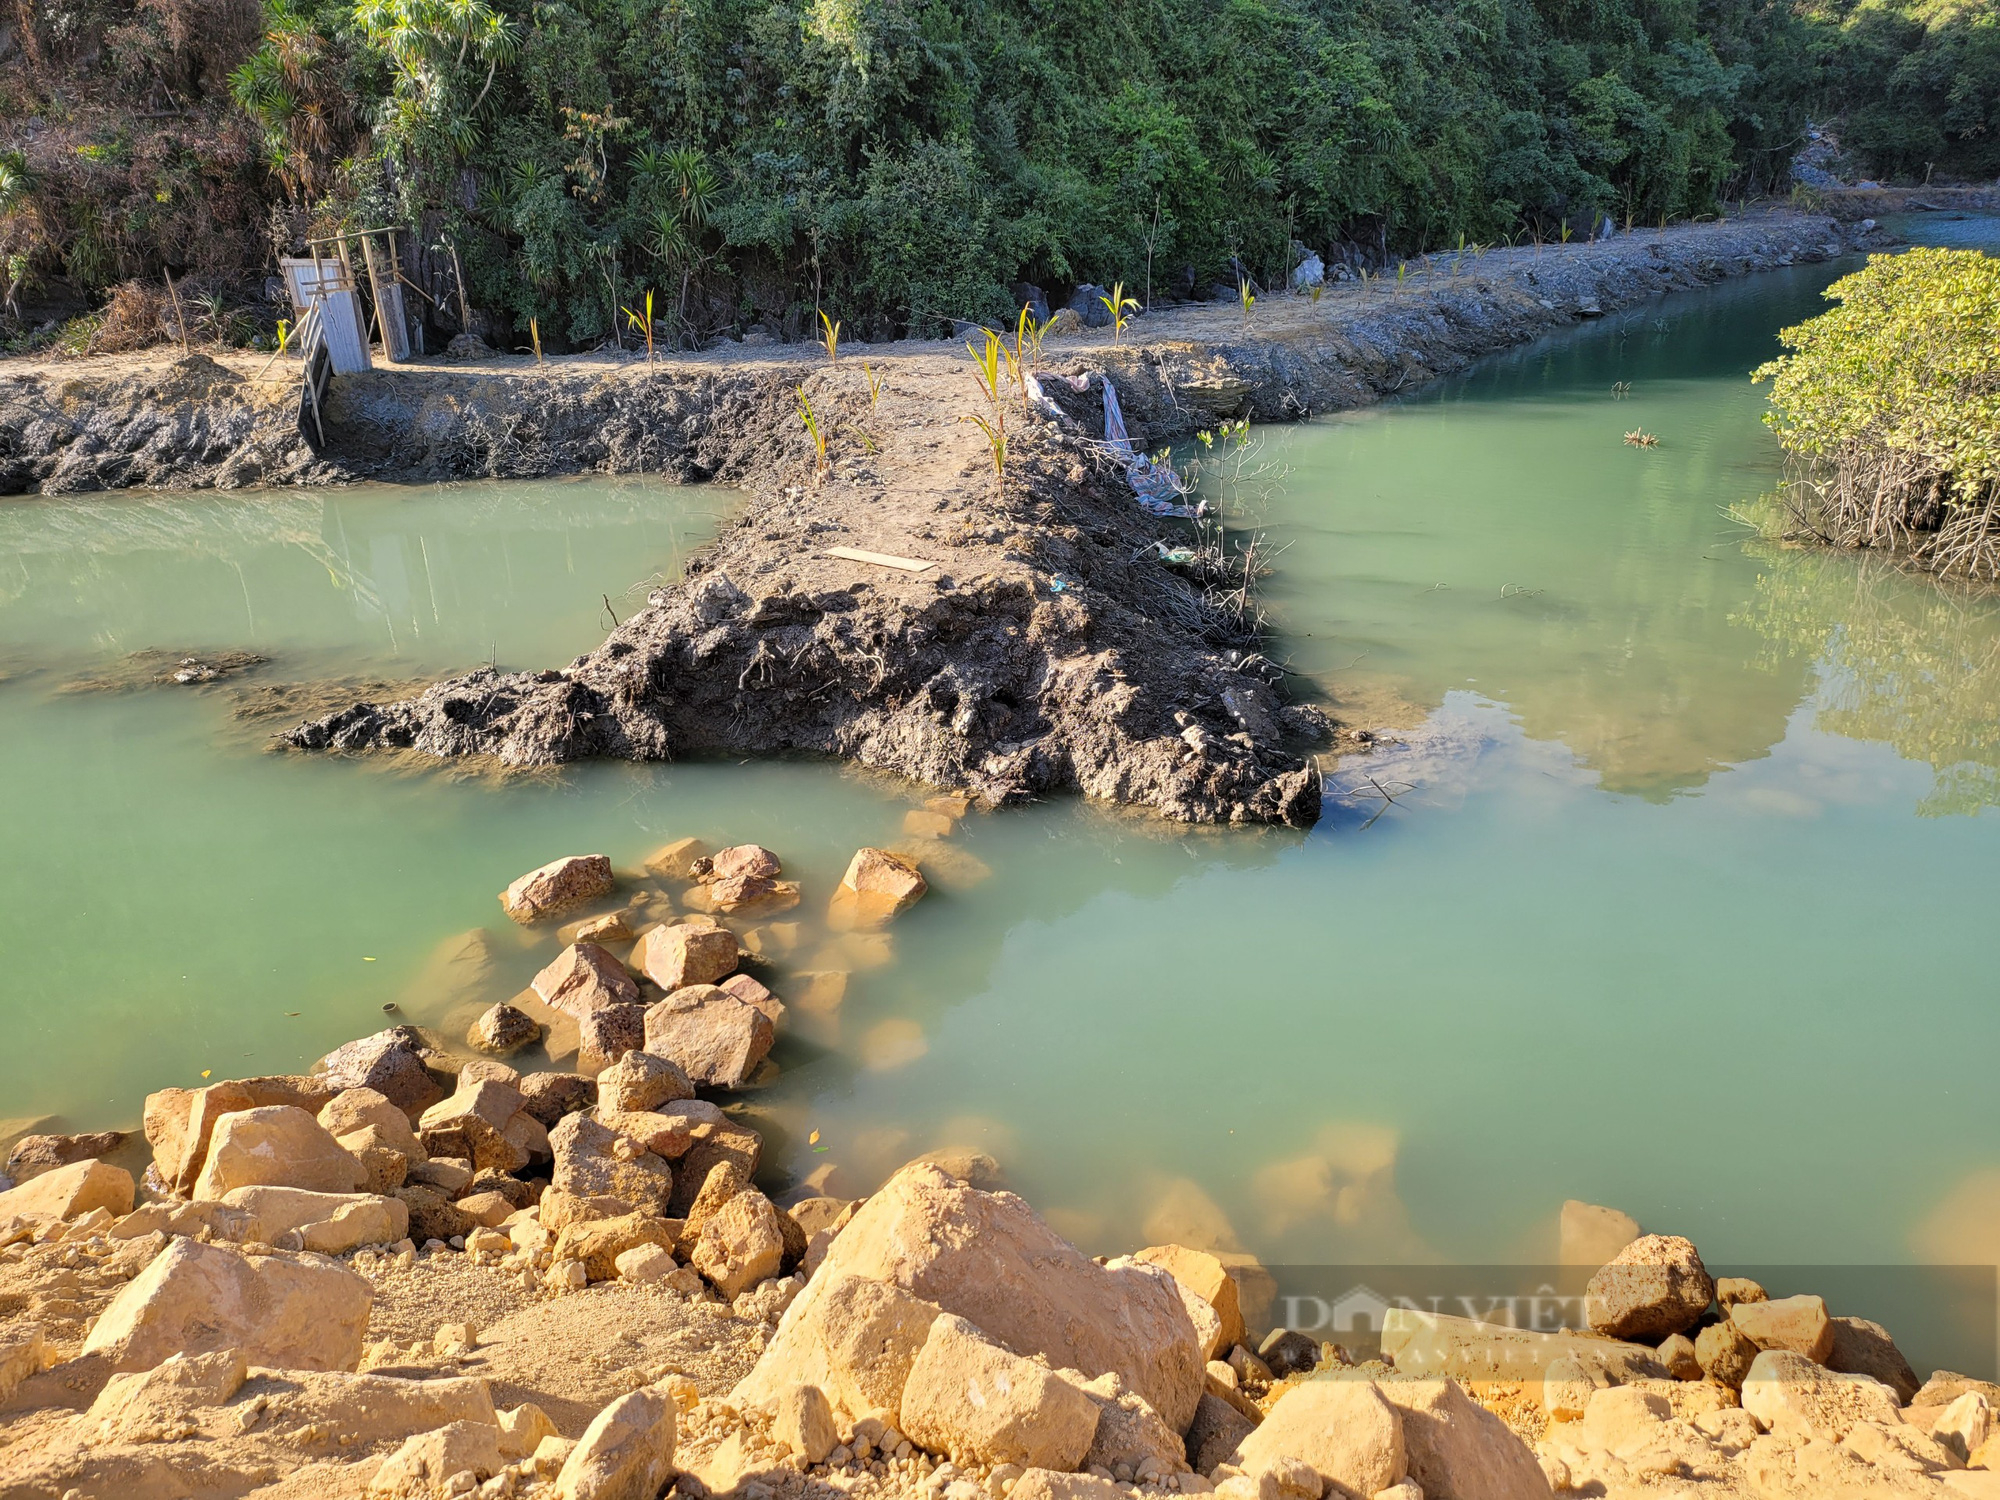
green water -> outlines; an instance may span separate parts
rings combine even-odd
[[[1094,1251],[1170,1236],[1238,1243],[1273,1260],[1362,1263],[1544,1259],[1564,1197],[1615,1204],[1725,1264],[2000,1260],[2000,1136],[1990,1064],[2000,1047],[1990,910],[2000,871],[2000,616],[1871,559],[1771,549],[1727,516],[1774,484],[1777,456],[1746,375],[1836,271],[1806,267],[1640,308],[1497,360],[1400,404],[1263,435],[1272,472],[1238,499],[1285,549],[1267,595],[1289,664],[1398,735],[1333,770],[1327,813],[1314,833],[1183,831],[1066,802],[970,820],[956,845],[992,872],[963,871],[898,925],[888,963],[856,973],[840,1016],[780,1043],[781,1077],[754,1101],[778,1176],[833,1164],[856,1192],[917,1150],[954,1143],[990,1151],[1027,1196]],[[291,1068],[382,1022],[385,1001],[420,1021],[464,1014],[426,962],[453,933],[490,928],[498,954],[482,997],[507,994],[546,956],[499,921],[494,891],[554,854],[601,849],[627,865],[677,835],[768,843],[807,884],[806,925],[856,844],[890,842],[918,791],[808,763],[590,767],[500,786],[264,752],[223,688],[60,692],[128,651],[255,649],[275,658],[250,683],[340,672],[398,678],[471,663],[556,663],[593,643],[636,581],[672,571],[727,503],[716,493],[604,483],[10,503],[0,514],[0,784],[10,788],[0,894],[1,1115],[59,1112],[78,1125],[130,1122],[150,1087]],[[810,935],[792,967],[858,966]]]

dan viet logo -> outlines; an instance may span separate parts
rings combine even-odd
[[[1559,1332],[1585,1329],[1583,1295],[1559,1295],[1553,1286],[1545,1285],[1528,1294],[1442,1294],[1423,1297],[1384,1295],[1362,1282],[1331,1298],[1301,1294],[1280,1296],[1284,1326],[1301,1332],[1379,1337],[1393,1322],[1407,1328],[1426,1316],[1463,1318],[1478,1323],[1535,1332]]]

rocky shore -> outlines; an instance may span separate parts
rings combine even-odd
[[[736,346],[672,360],[507,360],[385,369],[337,383],[325,453],[307,448],[293,426],[289,392],[201,356],[138,373],[87,364],[0,376],[0,493],[60,493],[136,484],[186,486],[644,471],[740,486],[748,495],[734,525],[596,650],[564,666],[470,672],[402,702],[360,702],[297,727],[288,742],[311,750],[400,750],[536,766],[598,755],[647,760],[701,755],[807,753],[846,759],[998,803],[1065,791],[1152,808],[1178,821],[1312,824],[1321,796],[1314,751],[1332,732],[1325,713],[1267,658],[1239,536],[1185,561],[1190,524],[1139,503],[1126,454],[1105,441],[1108,386],[1141,453],[1230,418],[1285,419],[1380,400],[1493,351],[1660,294],[1849,252],[1869,235],[1836,219],[1776,213],[1582,245],[1430,257],[1409,278],[1261,301],[1252,315],[1210,305],[1147,314],[1117,343],[1104,332],[1050,337],[1036,365],[1042,400],[1005,388],[1009,443],[1003,482],[971,417],[988,409],[958,344],[850,348],[839,358]],[[823,464],[800,417],[803,398],[829,442]]]
[[[909,1162],[861,1199],[834,1196],[828,1171],[790,1178],[741,1107],[780,1032],[828,1009],[829,974],[764,961],[798,932],[802,892],[772,850],[680,840],[656,851],[639,883],[586,853],[523,874],[499,896],[508,919],[561,945],[525,991],[463,1017],[463,1039],[401,1025],[335,1048],[306,1075],[209,1081],[148,1096],[139,1176],[110,1160],[137,1146],[122,1132],[29,1136],[13,1144],[0,1197],[0,1500],[207,1496],[629,1500],[727,1495],[746,1500],[1143,1500],[1213,1492],[1233,1500],[1528,1500],[1551,1496],[2000,1496],[1999,1386],[1941,1371],[1921,1383],[1885,1329],[1809,1295],[1772,1297],[1752,1281],[1712,1277],[1693,1244],[1588,1204],[1564,1206],[1563,1260],[1590,1269],[1586,1328],[1546,1333],[1391,1307],[1376,1350],[1355,1351],[1275,1323],[1272,1275],[1251,1256],[1197,1244],[1157,1244],[1094,1260],[1063,1239],[975,1153],[942,1151]],[[829,928],[879,942],[929,888],[909,846],[858,850],[825,908]],[[967,807],[939,798],[907,831],[935,845]]]

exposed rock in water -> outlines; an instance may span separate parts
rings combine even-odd
[[[1629,1244],[1589,1279],[1586,1296],[1586,1314],[1592,1328],[1613,1338],[1651,1340],[1689,1329],[1707,1309],[1714,1297],[1714,1286],[1693,1244],[1680,1236],[1645,1235]]]
[[[73,1135],[35,1134],[23,1136],[13,1146],[6,1159],[4,1175],[17,1185],[56,1168],[107,1156],[123,1147],[130,1138],[130,1132],[109,1131]]]

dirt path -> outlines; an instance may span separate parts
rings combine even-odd
[[[1103,381],[1114,382],[1135,441],[1148,449],[1229,416],[1284,419],[1368,403],[1559,327],[1660,294],[1852,251],[1859,236],[1833,219],[1781,213],[1588,245],[1435,257],[1402,283],[1333,287],[1319,300],[1268,296],[1252,310],[1202,305],[1138,318],[1116,346],[1105,331],[1048,340],[1040,369],[1055,408],[1030,413],[1010,402],[1006,484],[996,492],[986,440],[969,419],[987,408],[959,343],[847,347],[833,367],[819,348],[732,346],[656,363],[603,356],[400,366],[336,382],[323,455],[298,439],[289,385],[254,381],[257,360],[161,357],[7,368],[0,375],[0,492],[331,482],[360,477],[522,477],[576,471],[645,472],[742,486],[750,495],[733,526],[597,650],[560,669],[472,672],[397,704],[357,704],[292,731],[297,748],[489,755],[518,766],[603,756],[807,753],[843,758],[1002,802],[1066,791],[1151,807],[1176,820],[1312,824],[1321,794],[1312,752],[1332,728],[1321,709],[1288,703],[1283,674],[1259,653],[1254,617],[1230,606],[1241,559],[1225,553],[1174,567],[1154,547],[1190,545],[1190,524],[1147,514],[1103,440]],[[824,475],[798,413],[802,388],[831,437]],[[836,545],[929,563],[914,573],[827,555]]]

